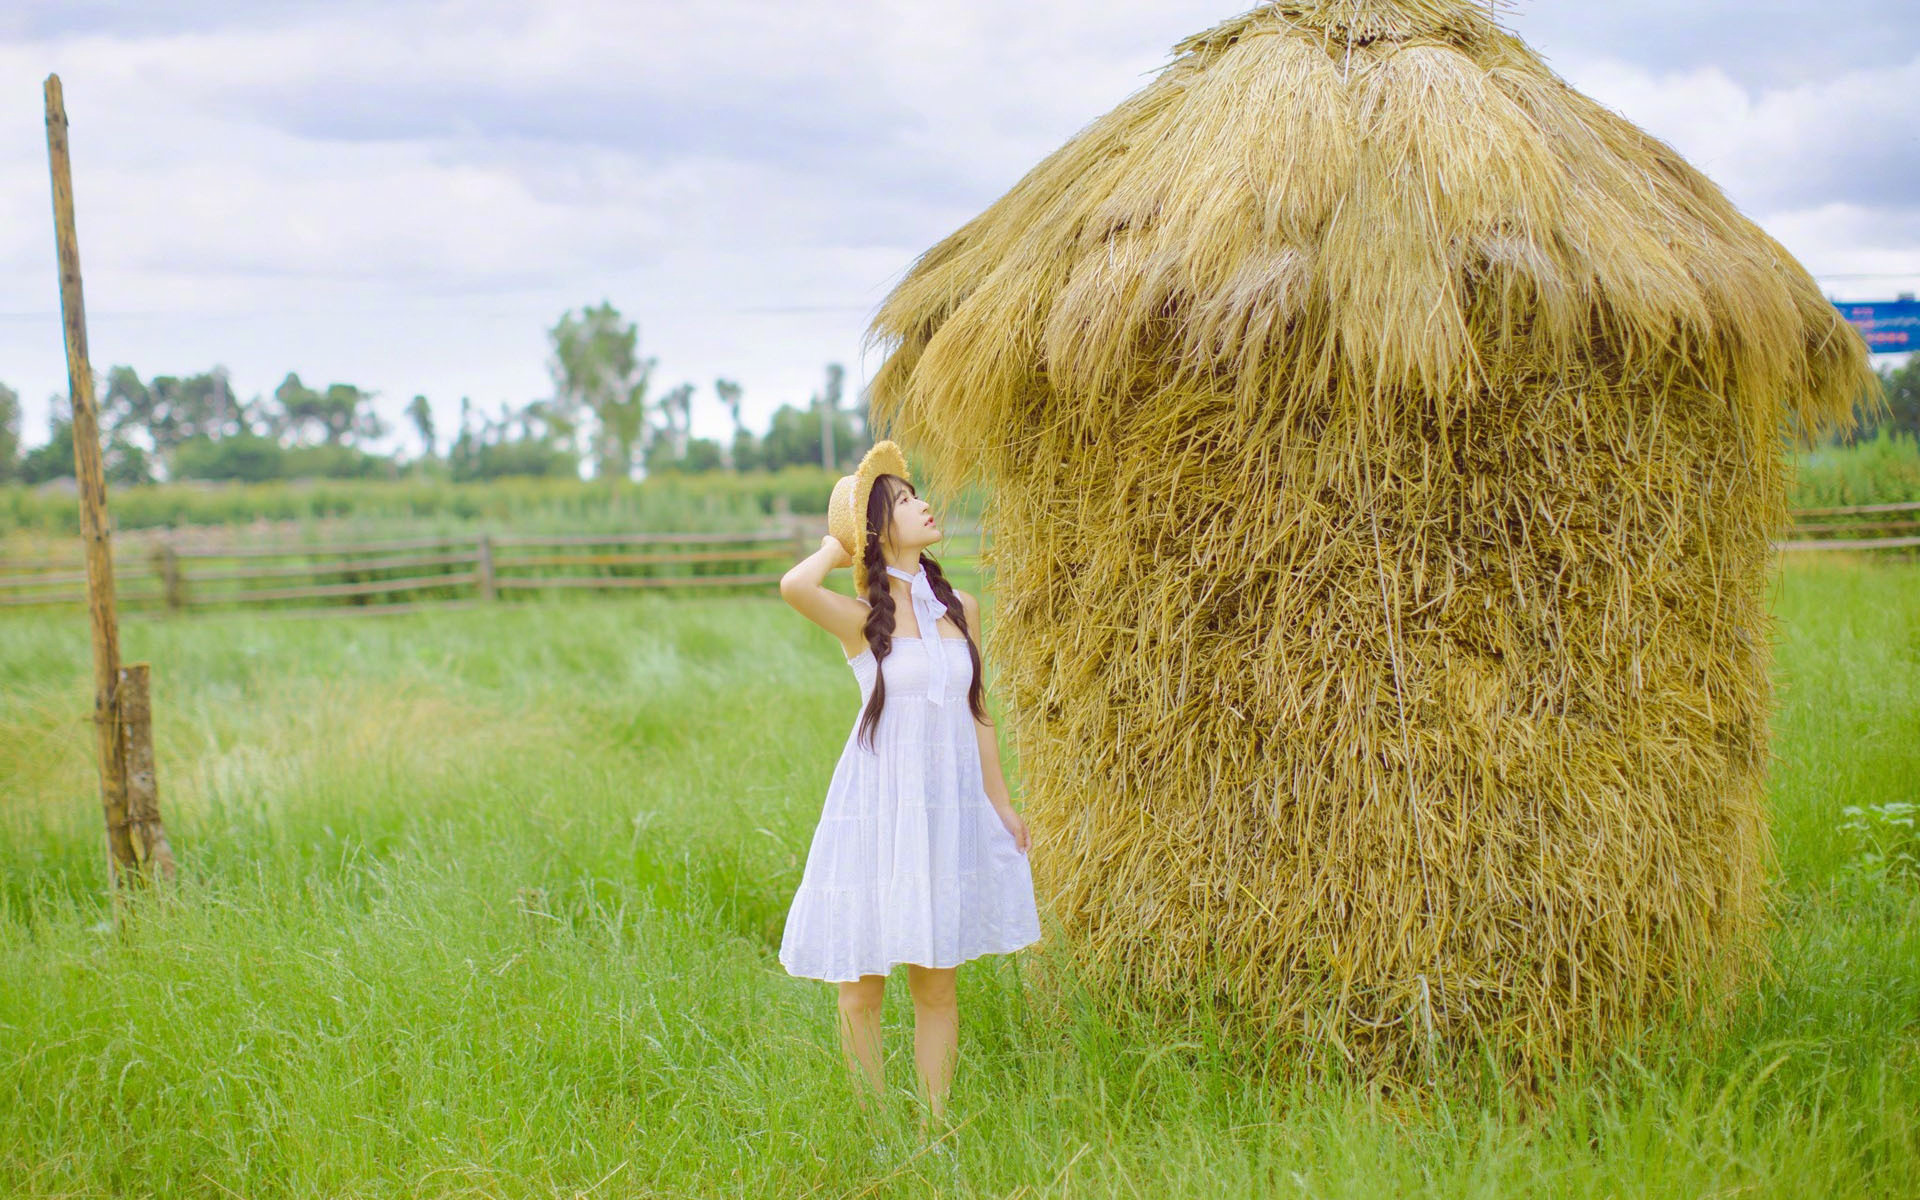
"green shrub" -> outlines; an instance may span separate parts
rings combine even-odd
[[[1794,508],[1829,507],[1920,501],[1920,443],[1911,435],[1880,430],[1873,439],[1848,446],[1829,446],[1800,455],[1797,478],[1791,502]]]

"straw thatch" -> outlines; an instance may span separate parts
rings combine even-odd
[[[1784,526],[1789,437],[1839,420],[1871,381],[1864,346],[1793,258],[1666,145],[1569,87],[1473,4],[1451,0],[1271,3],[1182,42],[1158,78],[1077,135],[916,264],[880,309],[871,334],[890,351],[871,388],[872,412],[944,488],[986,482],[996,616],[987,644],[1022,769],[1038,887],[1077,955],[1142,1000],[1201,1006],[1392,1076],[1488,1034],[1524,1070],[1602,1045],[1657,1006],[1721,997],[1759,961],[1765,863],[1770,538]]]

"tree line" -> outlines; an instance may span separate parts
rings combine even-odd
[[[691,434],[696,387],[688,381],[655,393],[656,358],[639,354],[639,328],[605,302],[565,313],[548,332],[553,395],[487,412],[462,396],[457,429],[441,431],[426,395],[414,395],[401,418],[419,439],[419,454],[377,448],[395,429],[373,406],[377,393],[344,382],[314,388],[292,372],[268,395],[239,399],[220,365],[195,375],[142,377],[130,366],[113,366],[97,383],[106,477],[118,487],[184,479],[255,481],[301,478],[393,479],[426,476],[464,482],[518,475],[626,479],[675,472],[748,471],[814,464],[849,470],[871,442],[862,402],[846,403],[843,366],[827,363],[822,384],[804,407],[783,403],[762,433],[748,429],[741,420],[742,387],[725,377],[713,381],[712,396],[730,418],[732,434],[724,440]],[[24,449],[18,393],[0,382],[0,483],[36,484],[75,475],[71,408],[66,396],[53,397],[46,442]]]
[[[221,366],[193,376],[142,378],[129,366],[115,366],[97,383],[108,481],[121,486],[180,479],[264,481],[273,479],[437,477],[459,482],[517,476],[628,478],[671,472],[747,471],[816,464],[849,470],[872,441],[863,402],[845,403],[841,364],[827,363],[822,386],[803,407],[783,403],[760,434],[741,423],[742,388],[735,381],[715,379],[711,394],[731,419],[732,437],[722,440],[690,435],[696,387],[687,381],[654,395],[655,358],[639,354],[638,328],[606,301],[564,314],[548,332],[553,395],[488,413],[462,397],[458,427],[444,440],[425,395],[414,395],[402,414],[423,448],[417,457],[373,448],[394,430],[372,405],[376,394],[345,382],[315,389],[290,372],[270,395],[239,400]],[[74,475],[73,436],[68,398],[54,397],[47,441],[23,452],[18,394],[0,382],[0,483],[36,484]],[[1871,440],[1880,432],[1920,439],[1920,355],[1897,368],[1879,369],[1889,408],[1844,440]]]

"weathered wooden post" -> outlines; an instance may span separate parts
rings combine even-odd
[[[476,554],[476,575],[480,600],[491,601],[496,598],[491,538],[488,534],[482,533],[478,538]]]
[[[804,559],[820,546],[819,535],[805,526],[788,522],[782,531],[791,541],[791,548],[790,552],[794,559]]]
[[[161,541],[154,549],[151,556],[154,568],[161,581],[164,610],[170,614],[177,613],[185,607],[186,599],[180,571],[178,554],[170,538]]]
[[[98,418],[87,346],[63,94],[58,75],[49,75],[44,83],[47,132],[66,353],[68,361],[76,471],[86,563],[94,665],[96,747],[113,892],[117,901],[127,884],[141,880],[141,861],[130,826],[120,699],[120,669],[110,535]],[[142,837],[166,847],[156,804],[143,830]],[[138,665],[144,686],[146,665]],[[163,861],[171,865],[170,850]]]
[[[156,867],[163,879],[170,881],[175,877],[175,864],[158,809],[157,774],[151,736],[150,665],[143,662],[120,667],[118,700],[128,814],[134,847],[149,878]]]

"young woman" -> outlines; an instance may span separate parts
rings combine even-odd
[[[786,572],[780,593],[793,607],[837,637],[861,687],[863,709],[835,767],[798,889],[787,917],[779,958],[790,974],[838,983],[841,1043],[864,1109],[884,1088],[880,1032],[883,988],[891,967],[906,962],[915,1011],[915,1054],[924,1134],[930,1116],[944,1122],[946,1092],[957,1057],[956,967],[975,956],[1018,950],[1040,939],[1024,820],[1012,807],[983,693],[976,598],[953,588],[926,549],[943,537],[925,501],[917,497],[896,444],[883,440],[835,488],[821,548]],[[845,597],[822,586],[831,569],[853,566],[856,598]]]

